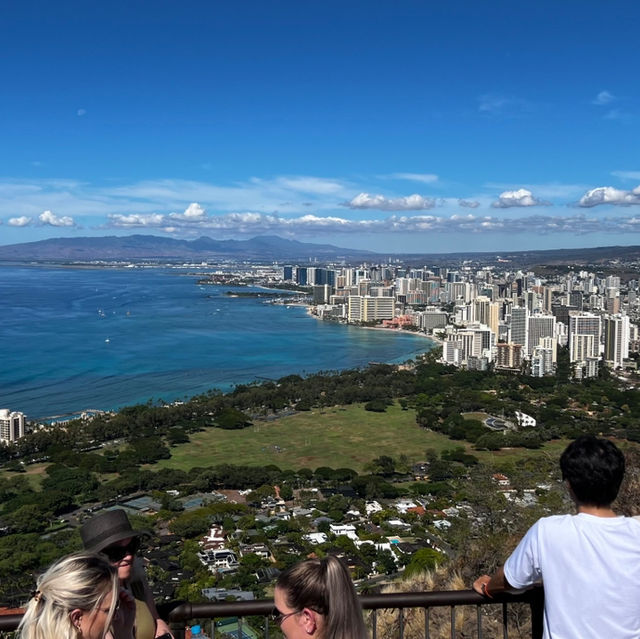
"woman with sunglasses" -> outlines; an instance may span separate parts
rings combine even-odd
[[[134,531],[124,510],[114,509],[94,517],[81,526],[80,533],[84,547],[88,550],[102,553],[116,570],[120,585],[134,596],[136,609],[135,621],[136,639],[155,639],[161,637],[172,638],[169,627],[159,616],[140,561],[136,556],[140,546],[141,537],[150,534],[145,531]]]
[[[113,639],[132,639],[135,610],[132,597],[120,589],[116,570],[100,554],[80,553],[65,557],[53,564],[37,581],[37,588],[30,601],[18,629],[19,639],[103,639],[109,631]]]
[[[322,559],[309,559],[293,566],[278,577],[274,594],[274,619],[281,629],[286,639],[367,639],[367,633],[360,604],[348,571],[339,559],[330,555]]]

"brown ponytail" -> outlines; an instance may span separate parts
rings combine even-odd
[[[322,559],[312,559],[297,564],[279,576],[276,586],[285,593],[287,604],[292,608],[299,611],[309,608],[324,616],[321,639],[367,639],[367,633],[363,619],[360,603],[348,571],[341,561],[334,556],[330,555]]]

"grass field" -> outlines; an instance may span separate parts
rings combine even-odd
[[[360,472],[368,462],[381,455],[388,455],[395,458],[404,453],[412,462],[424,460],[426,448],[434,448],[437,452],[458,446],[463,446],[484,461],[510,460],[514,461],[541,453],[522,449],[507,450],[496,452],[474,451],[469,443],[453,441],[442,435],[420,428],[416,423],[415,410],[403,410],[397,405],[388,408],[386,413],[367,412],[360,404],[301,413],[271,422],[258,422],[253,426],[242,430],[228,431],[214,428],[191,435],[191,442],[172,448],[172,459],[161,461],[152,468],[176,468],[186,470],[198,466],[210,466],[223,463],[250,465],[263,465],[274,464],[283,469],[307,467],[313,469],[321,466],[348,467]],[[546,454],[556,454],[564,448],[565,442],[552,442],[543,449]]]
[[[526,458],[543,455],[557,458],[568,442],[563,440],[549,442],[541,450],[507,449],[495,452],[477,451],[468,442],[454,441],[441,434],[422,429],[417,425],[415,411],[401,409],[399,405],[390,406],[385,413],[366,412],[361,404],[305,412],[268,422],[257,422],[249,428],[231,431],[212,428],[191,435],[191,442],[171,448],[172,457],[146,468],[156,471],[165,468],[189,469],[196,466],[205,467],[225,463],[256,466],[274,464],[283,469],[316,468],[321,466],[346,467],[362,472],[367,464],[377,457],[387,455],[396,458],[403,454],[412,462],[424,460],[426,449],[433,448],[438,452],[460,446],[486,463],[518,462]],[[35,490],[39,489],[47,464],[35,464],[27,467],[25,476]],[[467,413],[464,418],[482,419],[482,413]],[[19,474],[0,470],[0,477],[9,477]],[[103,482],[115,476],[105,475],[100,478]]]
[[[16,476],[21,476],[27,479],[32,489],[39,490],[48,464],[44,463],[27,465],[25,469],[26,473],[19,473],[8,471],[2,471],[1,476],[8,478]]]

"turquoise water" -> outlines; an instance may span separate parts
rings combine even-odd
[[[14,266],[0,266],[0,297],[3,309],[0,319],[0,408],[24,411],[29,418],[59,415],[90,409],[110,409],[154,399],[169,401],[185,398],[215,388],[228,391],[234,384],[265,379],[276,379],[288,374],[361,367],[372,361],[399,362],[431,348],[432,342],[413,335],[368,330],[318,321],[308,316],[305,308],[267,304],[257,298],[233,298],[223,295],[230,287],[197,285],[197,277],[178,269],[96,269]]]

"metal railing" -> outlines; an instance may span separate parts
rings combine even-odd
[[[417,592],[365,595],[360,596],[363,609],[369,612],[367,621],[372,639],[403,639],[409,635],[414,639],[435,639],[448,636],[452,639],[463,636],[478,639],[509,639],[511,629],[517,628],[517,635],[511,634],[512,639],[525,636],[534,639],[542,639],[543,593],[541,587],[516,595],[497,595],[490,600],[470,590]],[[265,618],[261,631],[265,639],[270,638],[270,625],[267,617],[274,609],[273,600],[258,600],[200,604],[182,603],[176,606],[164,605],[175,639],[184,639],[185,627],[190,620],[211,620],[210,639],[216,639],[216,635],[229,634],[237,639],[247,639],[253,635],[249,632],[244,632],[250,625],[244,618],[260,616]],[[530,631],[523,635],[517,624],[510,620],[509,607],[525,603],[531,609],[525,625]],[[16,629],[22,615],[0,616],[0,633]],[[470,623],[468,617],[466,634],[458,628],[460,607],[472,610],[476,622]],[[215,622],[220,619],[237,618],[237,626],[232,631],[219,629]],[[484,626],[491,614],[491,629],[487,630]],[[419,618],[420,632],[415,631],[417,614]],[[411,613],[412,629],[407,630]],[[380,627],[383,620],[385,626],[381,631]]]
[[[360,596],[363,609],[369,612],[367,621],[372,639],[404,639],[405,635],[427,639],[467,637],[471,636],[478,639],[509,639],[511,629],[517,629],[518,636],[524,636],[516,623],[509,618],[509,606],[526,603],[531,611],[525,626],[531,630],[525,636],[535,639],[542,639],[543,593],[541,587],[516,595],[496,595],[491,601],[471,590],[394,593]],[[243,618],[259,616],[265,617],[261,632],[265,639],[270,638],[270,627],[267,617],[273,610],[273,600],[196,604],[184,603],[171,610],[168,616],[176,639],[183,639],[185,623],[191,620],[212,619],[209,635],[210,639],[216,639],[216,635],[229,634],[237,639],[246,639],[252,635],[243,631],[243,625],[249,623]],[[459,615],[461,606],[472,610],[474,622],[467,621],[471,634],[461,634]],[[215,619],[237,618],[237,627],[230,631],[223,631],[217,628]],[[487,631],[484,625],[490,612],[492,615],[491,631]],[[420,617],[420,632],[416,632],[416,612]],[[411,632],[408,631],[409,612],[413,612]],[[381,620],[385,627],[380,631]],[[448,626],[448,631],[443,629],[443,624]]]

